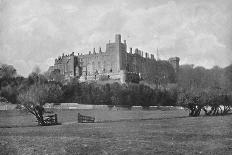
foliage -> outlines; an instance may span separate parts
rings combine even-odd
[[[230,65],[229,66],[225,68],[224,74],[225,78],[225,88],[230,90],[231,92],[232,90],[232,64]]]
[[[80,99],[81,94],[80,83],[76,80],[74,80],[70,82],[66,85],[63,85],[62,89],[63,93],[62,102],[72,103],[70,102],[80,103],[81,101],[81,97]]]
[[[228,80],[231,76],[230,75],[230,71],[226,71],[229,70],[228,67],[224,69],[221,68],[216,66],[211,69],[206,69],[203,67],[195,67],[192,65],[181,65],[178,74],[177,82],[179,87],[186,90],[193,89],[213,89],[217,88],[226,89],[229,87],[231,87],[232,89],[232,85],[227,85],[229,84]]]
[[[109,77],[106,75],[100,75],[99,78],[100,81],[105,81],[109,80]]]
[[[23,79],[22,77],[18,76],[17,75],[16,70],[13,66],[4,64],[0,67],[0,96],[5,98],[8,101],[12,103],[16,103],[16,100],[18,92],[17,89],[18,87],[21,83]]]
[[[61,74],[59,69],[56,69],[50,72],[46,72],[45,75],[48,80],[52,81],[61,82],[59,83],[64,83],[65,82],[65,78],[64,75]]]
[[[158,60],[160,61],[152,61],[153,65],[149,66],[148,68],[144,68],[145,70],[149,70],[150,71],[146,73],[148,74],[143,74],[142,76],[142,80],[145,81],[150,84],[155,84],[157,88],[161,86],[164,86],[168,84],[169,83],[175,83],[176,81],[176,74],[174,69],[170,63],[166,61]]]
[[[12,65],[8,65],[4,64],[0,67],[0,79],[7,79],[8,80],[13,78],[17,75],[16,70]]]
[[[112,83],[101,84],[95,83],[80,83],[77,81],[68,83],[66,86],[63,86],[63,102],[76,102],[84,104],[88,104],[99,105],[97,104],[112,105],[126,107],[130,107],[135,105],[138,106],[142,106],[147,109],[149,106],[162,105],[168,106],[176,104],[176,90],[167,90],[153,89],[148,86],[141,84],[137,84],[131,83],[122,85],[116,82]]]
[[[152,88],[150,86],[139,83],[134,83],[120,84],[116,82],[112,83],[101,84],[94,82],[86,83],[88,82],[81,83],[75,78],[68,82],[64,83],[64,78],[57,69],[49,74],[40,74],[40,70],[38,67],[26,78],[17,75],[17,73],[14,67],[9,65],[2,65],[0,68],[0,97],[4,98],[8,101],[14,103],[20,102],[22,104],[32,104],[32,107],[26,106],[28,109],[32,108],[32,113],[36,106],[41,108],[45,101],[57,103],[64,102],[74,102],[84,104],[102,104],[111,106],[115,105],[119,106],[130,107],[134,105],[146,108],[150,106],[174,106],[179,105],[185,107],[190,111],[189,116],[199,116],[202,111],[207,115],[222,115],[227,114],[230,110],[232,101],[230,92],[232,91],[232,65],[225,68],[215,67],[211,69],[206,69],[203,67],[195,67],[192,65],[181,65],[177,78],[174,70],[170,64],[163,61],[155,61],[157,68],[152,68],[153,70],[152,75],[144,75],[143,77],[145,81],[149,81],[155,83],[156,87]],[[171,82],[177,81],[180,92],[175,89],[167,89],[159,86],[164,86]],[[100,80],[105,80],[109,77],[101,77]],[[149,79],[154,76],[156,78]]]
[[[31,86],[25,91],[20,92],[19,96],[18,94],[18,99],[19,103],[25,107],[27,111],[34,115],[38,121],[38,124],[41,125],[45,125],[45,123],[43,117],[43,111],[44,113],[43,105],[47,102],[58,102],[60,97],[62,93],[61,87],[59,85],[55,84],[45,84],[39,85],[35,84]]]
[[[207,90],[205,89],[203,90],[199,89],[196,89],[192,90],[179,93],[178,98],[178,105],[184,107],[189,110],[189,116],[195,116],[193,117],[199,116],[202,111],[208,116],[211,115],[222,115],[229,114],[227,113],[231,110],[232,104],[232,94],[229,93],[225,91],[218,89],[211,89]]]

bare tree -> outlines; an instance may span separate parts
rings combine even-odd
[[[60,86],[56,85],[43,84],[41,85],[33,85],[26,91],[20,93],[18,97],[19,102],[26,108],[26,110],[35,116],[37,120],[39,125],[46,125],[43,118],[44,110],[43,106],[46,102],[51,101],[49,102],[57,100],[61,95],[62,93]]]

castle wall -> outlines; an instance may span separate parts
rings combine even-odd
[[[73,52],[71,55],[64,55],[55,60],[55,65],[49,70],[59,69],[61,74],[65,75],[67,77],[74,77],[76,76],[83,80],[97,80],[100,75],[106,75],[113,79],[119,79],[123,82],[133,80],[131,81],[135,81],[139,78],[145,79],[147,81],[155,82],[168,79],[173,74],[174,70],[177,71],[179,66],[179,57],[171,58],[167,61],[155,61],[154,55],[150,55],[146,52],[144,52],[136,48],[133,54],[131,47],[129,53],[127,53],[127,45],[125,39],[123,44],[121,41],[121,35],[116,34],[115,37],[115,42],[106,44],[105,52],[101,52],[101,47],[97,53],[95,49],[87,54],[75,56]]]
[[[65,55],[63,54],[62,56],[55,60],[55,63],[53,67],[51,69],[50,67],[50,72],[51,72],[57,69],[61,71],[59,72],[66,77],[64,78],[69,78],[77,76],[76,71],[77,64],[76,60],[77,62],[77,57],[73,55],[75,54],[73,53],[69,55]]]

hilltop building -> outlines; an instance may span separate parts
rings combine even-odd
[[[97,80],[103,76],[108,77],[109,79],[120,80],[122,83],[127,82],[139,81],[137,80],[142,79],[153,83],[161,80],[165,80],[172,81],[171,79],[178,70],[179,68],[179,63],[180,59],[177,57],[171,58],[168,60],[156,60],[153,54],[149,54],[140,50],[136,48],[133,53],[132,48],[129,48],[129,52],[127,52],[127,44],[125,39],[122,43],[120,34],[115,34],[115,42],[106,44],[106,48],[104,53],[100,47],[97,53],[94,47],[93,51],[86,54],[82,54],[74,55],[74,52],[69,55],[64,55],[64,54],[56,59],[54,65],[49,68],[49,72],[50,71],[58,70],[67,79],[77,77],[82,81],[91,80]]]

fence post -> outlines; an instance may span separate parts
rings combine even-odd
[[[57,118],[57,114],[55,114],[55,124],[57,124],[58,123]]]
[[[80,114],[78,112],[78,123],[80,123]]]

